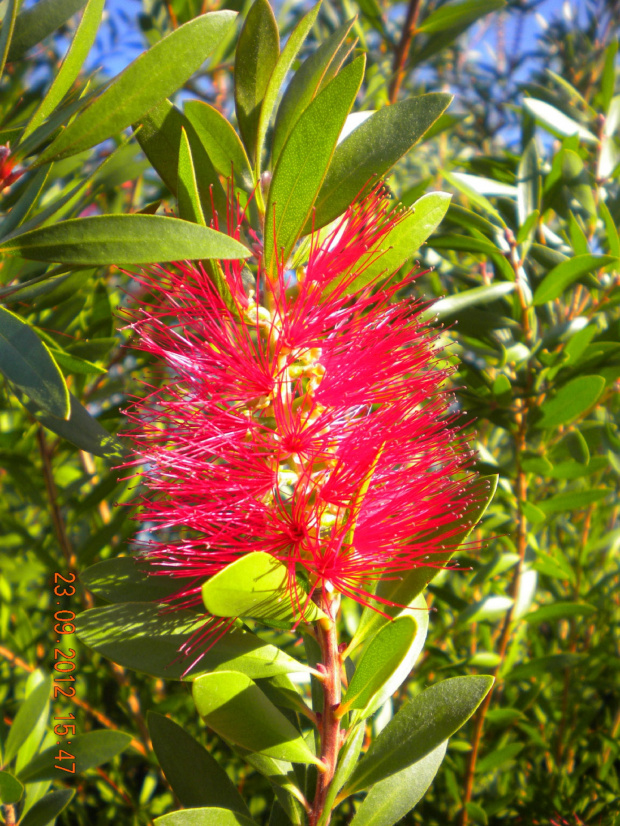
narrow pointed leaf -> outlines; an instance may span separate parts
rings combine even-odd
[[[7,59],[9,62],[19,59],[31,48],[39,43],[69,20],[79,10],[85,5],[86,0],[40,0],[35,5],[23,10],[18,14]]]
[[[149,711],[147,718],[149,731],[157,759],[171,787],[183,806],[187,808],[204,807],[218,807],[250,817],[249,811],[237,789],[233,784],[224,770],[204,747],[197,742],[179,725],[165,716]]]
[[[387,173],[398,160],[409,152],[447,108],[453,97],[442,93],[431,93],[383,107],[366,120],[338,145],[317,199],[315,207],[314,228],[322,227],[338,217],[353,201],[363,188]],[[305,226],[305,233],[312,230],[312,221]]]
[[[306,604],[306,594],[299,588],[296,596],[290,593],[288,568],[269,554],[264,552],[254,552],[240,558],[206,581],[202,589],[203,602],[208,611],[215,616],[234,617],[268,618],[293,623],[301,617],[307,622],[312,622],[326,615],[311,600]]]
[[[222,808],[211,807],[213,808],[201,808],[187,809],[175,812],[156,818],[154,822],[157,826],[256,826],[256,822],[251,817]]]
[[[221,671],[204,675],[195,680],[193,686],[193,695],[197,710],[209,727],[226,740],[241,747],[277,760],[317,764],[321,761],[312,753],[297,730],[247,675],[233,671]]]
[[[605,387],[605,381],[603,377],[595,375],[578,376],[560,388],[555,396],[544,403],[540,409],[542,416],[536,423],[537,428],[552,428],[569,423],[592,407],[599,399]]]
[[[181,137],[177,178],[177,197],[179,208],[179,216],[184,220],[206,226],[205,218],[202,211],[190,145],[185,130],[182,130]]]
[[[18,316],[5,308],[0,307],[0,372],[43,410],[61,419],[69,419],[70,403],[69,393],[63,376],[49,349],[39,338],[31,327]]]
[[[454,315],[458,316],[459,312],[473,306],[478,306],[494,302],[500,298],[511,294],[516,288],[516,282],[502,282],[481,287],[476,287],[439,300],[430,307],[427,315],[434,317],[439,321]]]
[[[535,291],[533,299],[534,306],[538,306],[559,297],[563,291],[580,278],[593,270],[601,268],[613,263],[617,263],[620,259],[607,255],[583,254],[570,259],[559,264],[548,273]]]
[[[124,456],[125,450],[121,442],[101,425],[71,393],[70,396],[70,414],[67,420],[62,419],[45,413],[39,406],[25,398],[20,398],[21,402],[42,425],[84,451],[116,463]]]
[[[233,127],[219,111],[205,102],[197,100],[185,102],[184,109],[185,118],[190,123],[208,155],[214,167],[221,176],[228,177],[234,172],[235,179],[241,182],[247,190],[251,190],[254,184],[249,160],[244,147]]]
[[[336,75],[344,58],[342,48],[354,22],[350,20],[340,26],[306,59],[295,73],[287,87],[278,109],[272,140],[272,163],[275,165],[288,138],[300,117],[317,95]],[[282,53],[283,57],[286,51],[286,46]]]
[[[212,229],[170,217],[156,215],[120,214],[71,219],[27,232],[0,243],[0,252],[18,254],[28,259],[66,263],[74,265],[108,265],[112,262],[118,265],[156,263],[213,258],[224,259],[248,258],[251,253],[237,241]]]
[[[416,30],[427,34],[434,34],[457,27],[469,26],[481,17],[489,13],[503,8],[506,4],[505,0],[464,0],[464,2],[456,2],[446,3],[427,16]]]
[[[354,266],[361,271],[359,277],[352,281],[347,290],[352,292],[361,288],[381,275],[389,276],[396,272],[406,263],[413,265],[412,259],[421,246],[441,222],[446,213],[452,196],[442,192],[434,192],[421,196],[382,240],[378,247],[373,248]]]
[[[56,817],[63,811],[73,798],[75,793],[74,789],[63,789],[50,792],[51,793],[45,795],[32,806],[26,813],[20,821],[20,826],[48,826],[53,823]]]
[[[0,33],[0,78],[2,78],[14,31],[18,7],[18,0],[8,0],[8,5],[5,14],[4,19]]]
[[[256,166],[259,178],[261,167],[261,157],[267,131],[281,88],[292,65],[294,60],[317,17],[321,5],[319,1],[299,22],[288,38],[269,79],[261,106],[257,134]]]
[[[517,203],[519,223],[522,227],[533,211],[539,208],[540,200],[540,178],[538,158],[535,141],[532,139],[527,145],[519,163],[517,189]]]
[[[261,105],[273,70],[278,60],[280,49],[278,27],[269,0],[255,0],[249,11],[239,37],[235,59],[235,108],[240,129],[251,161],[255,158],[258,127]]]
[[[595,143],[599,140],[593,133],[571,118],[547,102],[533,98],[525,98],[523,102],[524,107],[550,132],[555,135],[562,136],[567,136],[578,135],[581,140],[588,143]]]
[[[407,813],[411,811],[422,798],[432,782],[444,758],[447,748],[447,740],[424,757],[406,769],[397,773],[374,785],[360,806],[351,822],[351,826],[392,826],[400,821]]]
[[[274,172],[269,192],[265,221],[265,266],[268,271],[273,271],[276,263],[276,256],[286,259],[301,233],[310,213],[326,173],[339,135],[360,87],[364,72],[365,57],[361,56],[340,72],[332,82],[317,96],[299,118],[283,149]]]
[[[273,646],[266,643],[250,632],[234,629],[230,630],[205,652],[203,657],[193,666],[193,659],[179,654],[179,650],[195,632],[205,628],[206,617],[187,611],[165,612],[161,606],[144,603],[126,603],[88,610],[76,618],[76,633],[84,643],[120,665],[158,677],[170,679],[193,679],[197,674],[218,669],[233,669],[254,678],[266,678],[282,673],[304,672],[310,669]]]
[[[136,138],[146,156],[155,170],[172,193],[176,195],[179,150],[184,119],[180,111],[169,100],[163,100],[140,119],[138,123],[140,127],[136,134]]]
[[[105,0],[88,0],[87,4],[71,44],[55,77],[50,88],[29,122],[21,137],[22,141],[38,127],[57,107],[70,89],[77,78],[89,52],[94,43],[101,19]]]
[[[458,677],[446,680],[428,688],[400,709],[372,743],[368,751],[358,764],[345,789],[347,794],[353,794],[405,769],[425,757],[461,728],[475,711],[493,685],[493,678],[486,676]]]
[[[29,695],[20,707],[10,728],[4,748],[3,760],[5,765],[9,764],[17,754],[19,750],[35,727],[42,715],[47,715],[51,693],[52,680],[49,676],[41,682]]]
[[[383,627],[372,639],[363,652],[338,711],[342,713],[351,708],[364,709],[387,682],[403,661],[416,637],[418,626],[416,620],[411,616],[401,616]]]
[[[7,771],[0,770],[0,805],[12,805],[17,803],[21,800],[24,790],[23,784],[15,777]]]
[[[235,14],[229,11],[220,11],[199,16],[179,27],[140,56],[119,75],[66,127],[38,159],[38,164],[76,154],[97,144],[135,123],[154,106],[168,97],[187,81],[202,64],[224,35],[234,20]]]
[[[71,740],[71,752],[75,757],[75,774],[78,775],[89,769],[106,763],[129,746],[131,739],[131,735],[118,731],[97,730],[82,735],[78,735]],[[33,782],[43,780],[55,780],[58,776],[58,770],[54,764],[58,762],[55,757],[59,749],[57,744],[40,753],[25,767],[19,773],[20,779],[25,782]]]

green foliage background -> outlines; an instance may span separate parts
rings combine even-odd
[[[356,14],[346,41],[367,57],[367,71],[353,111],[381,109],[389,102],[428,92],[456,91],[456,101],[387,178],[393,196],[408,205],[429,191],[454,193],[445,219],[418,255],[427,272],[418,280],[420,294],[432,300],[456,369],[454,390],[478,450],[478,472],[499,474],[498,492],[477,534],[483,550],[458,553],[458,569],[442,571],[428,588],[431,617],[427,647],[410,681],[372,722],[377,731],[405,699],[435,680],[466,673],[494,673],[497,686],[472,720],[450,741],[446,758],[427,796],[402,823],[546,824],[563,816],[568,823],[620,823],[618,650],[620,613],[618,547],[620,304],[620,109],[615,32],[620,16],[617,2],[580,3],[580,19],[557,18],[539,39],[537,68],[520,84],[521,51],[502,50],[490,66],[470,58],[467,45],[477,25],[524,20],[536,5],[492,0],[398,4],[348,0],[323,4],[300,54],[305,58]],[[36,16],[5,0],[0,52],[7,61],[2,80],[0,137],[30,170],[1,195],[0,362],[0,536],[0,690],[2,747],[22,702],[54,664],[54,576],[130,552],[133,528],[128,507],[114,507],[131,497],[131,480],[118,481],[120,412],[147,366],[116,316],[130,286],[125,273],[103,265],[202,256],[209,202],[199,196],[218,178],[217,159],[206,159],[195,102],[186,105],[183,118],[161,100],[205,100],[232,117],[232,72],[237,33],[250,4],[145,0],[130,21],[150,51],[138,81],[110,87],[102,110],[59,136],[58,130],[106,80],[102,74],[88,77],[80,67],[97,33],[103,3],[90,0],[82,18],[73,15],[85,3],[53,0]],[[198,723],[187,684],[150,678],[117,666],[71,637],[63,640],[77,651],[76,702],[54,703],[55,715],[75,713],[78,732],[117,732],[79,778],[53,782],[56,795],[42,824],[72,799],[56,821],[63,824],[146,823],[178,806],[149,745],[145,716],[150,709],[167,715],[205,744],[240,789],[258,823],[269,823],[271,792],[261,774],[240,768],[226,748]],[[76,216],[177,213],[195,222],[184,233],[171,217],[152,224],[114,223],[113,255],[100,223],[80,237],[59,241],[52,228]],[[182,191],[177,178],[179,143],[160,146],[151,138],[164,120],[177,138],[183,125],[201,176],[195,193]],[[171,45],[162,38],[215,6],[241,11],[238,22],[206,44],[199,22]],[[18,752],[17,770],[56,740],[36,702],[28,713],[43,716]],[[278,25],[284,38],[309,6],[289,1],[278,8]],[[94,603],[82,588],[60,606],[76,613]],[[49,789],[49,779],[29,782],[29,806]],[[60,49],[81,21],[80,33],[59,72]],[[343,633],[356,629],[358,607],[347,605]],[[259,128],[245,100],[244,137]],[[348,802],[335,821],[347,824],[355,804]],[[404,35],[403,15],[414,25],[410,43]],[[49,226],[51,235],[24,235]],[[44,98],[56,76],[55,98]],[[137,120],[143,125],[137,135],[127,128]]]

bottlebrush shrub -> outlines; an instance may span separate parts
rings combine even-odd
[[[273,32],[270,5],[259,0],[249,12],[237,45],[235,107],[244,145],[220,114],[187,105],[190,126],[180,128],[176,187],[180,217],[202,226],[216,253],[201,262],[184,261],[144,269],[136,275],[138,297],[127,311],[134,341],[150,360],[151,372],[127,413],[132,454],[123,465],[136,482],[137,556],[104,561],[81,575],[88,588],[113,605],[88,611],[78,621],[81,639],[119,663],[157,676],[192,681],[196,709],[210,730],[272,784],[275,794],[270,823],[327,826],[334,815],[358,825],[395,823],[420,801],[443,759],[449,737],[465,723],[490,689],[492,677],[462,676],[436,683],[404,704],[375,738],[372,719],[407,679],[424,645],[429,613],[421,591],[475,527],[490,497],[491,480],[472,478],[470,448],[461,433],[449,393],[449,360],[416,292],[415,275],[400,275],[406,262],[442,219],[449,199],[442,192],[424,196],[411,211],[392,207],[382,184],[368,187],[420,138],[449,103],[447,96],[429,95],[391,107],[387,117],[374,115],[335,148],[363,75],[364,59],[356,58],[305,99],[295,81],[309,76],[305,69],[293,77],[279,107],[273,134],[266,131],[277,88],[265,87],[258,122],[248,99],[259,70],[256,37],[268,51]],[[154,749],[173,790],[188,810],[163,816],[157,823],[252,824],[249,807],[212,756],[169,719],[152,713],[149,724]],[[236,146],[227,199],[220,178],[200,195],[199,157],[188,139],[194,128],[203,137],[217,131],[219,144],[205,142],[216,164],[223,144]],[[152,122],[142,145],[154,159],[158,130]],[[376,144],[387,147],[373,171],[368,169]],[[263,168],[263,143],[269,139],[272,170]],[[351,179],[350,155],[366,159]],[[271,75],[281,84],[292,59],[285,66]],[[316,9],[299,26],[307,32]]]

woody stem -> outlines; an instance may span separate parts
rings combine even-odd
[[[316,791],[309,819],[309,826],[317,826],[320,818],[322,826],[328,826],[331,818],[331,812],[323,812],[328,791],[335,772],[340,743],[340,720],[334,715],[341,701],[341,670],[336,621],[338,606],[338,599],[330,600],[329,595],[324,594],[321,607],[329,619],[316,624],[317,640],[321,649],[322,661],[325,671],[325,679],[323,683],[323,708],[320,727],[321,759],[326,769],[318,774]]]

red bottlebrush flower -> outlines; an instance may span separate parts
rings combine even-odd
[[[373,583],[423,565],[433,565],[433,554],[444,549],[463,528],[457,517],[468,502],[470,450],[455,426],[445,383],[449,373],[437,358],[438,334],[421,321],[422,304],[409,296],[416,277],[355,289],[353,284],[399,216],[388,212],[388,202],[375,192],[348,211],[327,238],[312,237],[307,266],[294,277],[281,266],[274,279],[263,272],[259,258],[255,289],[243,292],[240,262],[221,262],[234,301],[226,305],[203,267],[185,264],[144,274],[138,280],[158,297],[156,304],[132,310],[131,326],[139,337],[139,347],[161,361],[166,379],[130,409],[135,458],[147,490],[137,519],[158,538],[147,541],[144,553],[159,574],[203,581],[246,553],[264,550],[288,565],[291,573],[304,569],[311,589],[328,587],[367,605]],[[185,605],[200,604],[199,587],[178,594]]]
[[[5,145],[0,145],[0,191],[15,182],[20,177],[24,174],[25,170],[21,165],[16,164],[15,158],[11,156],[10,147],[9,142]]]

